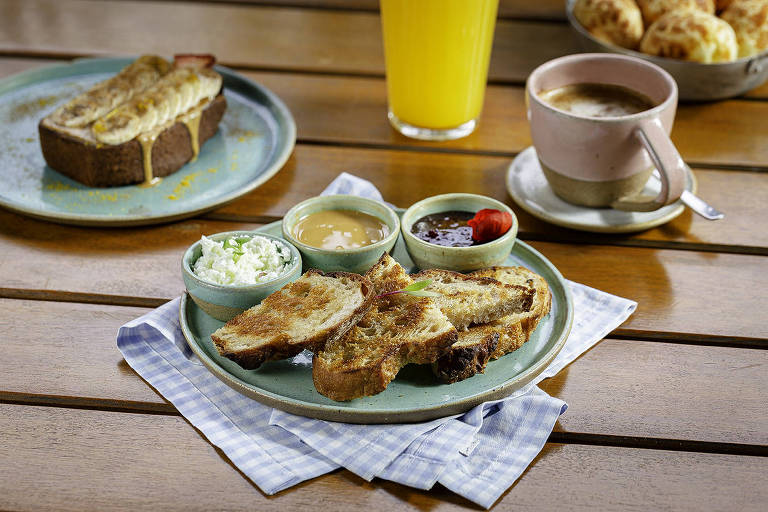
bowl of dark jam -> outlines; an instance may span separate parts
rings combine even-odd
[[[514,244],[518,228],[518,222],[514,212],[505,204],[489,197],[473,194],[455,193],[429,197],[412,205],[401,217],[401,231],[410,256],[420,269],[437,268],[459,271],[470,271],[502,264],[507,258]]]

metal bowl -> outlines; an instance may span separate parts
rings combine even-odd
[[[648,55],[640,52],[604,43],[591,35],[573,15],[573,8],[576,0],[566,0],[566,11],[568,19],[585,51],[617,53],[642,59],[654,63],[668,71],[675,79],[678,85],[680,100],[703,101],[725,99],[743,94],[761,85],[768,80],[768,49],[755,56],[724,63],[704,64]]]

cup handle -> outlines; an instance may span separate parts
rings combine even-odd
[[[685,188],[686,176],[686,165],[665,130],[658,118],[643,121],[633,132],[647,151],[660,176],[661,190],[655,198],[650,199],[646,196],[638,196],[622,198],[611,204],[613,208],[624,211],[653,211],[678,200]]]

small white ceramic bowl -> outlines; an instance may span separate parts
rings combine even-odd
[[[416,203],[406,210],[401,219],[401,230],[408,252],[413,260],[420,269],[437,268],[465,272],[502,264],[507,259],[514,244],[518,228],[518,220],[513,211],[504,203],[485,196],[463,193],[453,193],[430,197]],[[467,247],[448,247],[430,243],[415,236],[411,231],[413,224],[425,215],[449,211],[458,211],[475,212],[486,208],[500,210],[511,214],[513,222],[509,230],[497,239],[483,244]]]
[[[261,283],[249,285],[222,285],[211,283],[200,278],[193,271],[194,262],[202,255],[201,241],[197,241],[185,251],[181,263],[183,279],[187,290],[192,299],[201,309],[214,318],[225,322],[260,302],[265,298],[289,283],[299,278],[302,272],[302,260],[299,251],[290,243],[280,238],[253,231],[233,231],[214,234],[206,237],[216,241],[222,241],[231,237],[252,236],[258,236],[278,242],[289,249],[291,253],[291,259],[285,271],[274,279]]]
[[[363,274],[379,259],[384,252],[389,252],[393,247],[400,232],[400,221],[396,213],[384,203],[371,199],[348,195],[329,195],[310,198],[296,205],[287,212],[282,221],[282,230],[284,238],[296,246],[301,253],[305,268],[315,268],[325,271],[343,271]],[[370,245],[357,248],[341,250],[332,250],[322,249],[305,244],[294,237],[293,230],[298,221],[311,214],[328,210],[351,210],[365,213],[374,216],[387,225],[390,234],[383,239]]]

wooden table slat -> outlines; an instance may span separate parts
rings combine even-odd
[[[700,253],[689,251],[533,242],[533,246],[553,262],[566,278],[640,302],[640,308],[623,327],[650,333],[664,333],[668,337],[716,337],[768,339],[768,327],[758,312],[768,309],[768,259],[750,255]],[[162,226],[128,229],[82,229],[75,227],[55,226],[0,210],[0,282],[4,288],[61,291],[169,299],[177,296],[184,290],[179,268],[182,252],[203,234],[257,227],[251,224],[196,220]],[[744,282],[754,293],[744,294]],[[86,268],[88,279],[82,278]]]
[[[498,15],[502,17],[511,18],[565,20],[564,4],[563,0],[541,0],[536,2],[513,0],[499,0]],[[277,5],[294,8],[307,8],[340,9],[374,11],[378,11],[379,5],[379,0],[198,0],[200,1],[230,3],[239,3],[253,5],[263,5],[272,6]]]
[[[764,478],[768,468],[768,416],[764,411],[768,350],[768,232],[761,223],[768,198],[768,83],[735,100],[680,105],[671,138],[695,170],[700,195],[727,213],[723,221],[707,222],[687,211],[664,226],[631,235],[599,235],[557,228],[522,212],[505,193],[505,174],[513,157],[531,144],[521,85],[534,67],[552,58],[581,50],[563,16],[563,0],[500,0],[485,108],[477,132],[459,141],[431,143],[402,138],[386,121],[387,103],[378,0],[2,0],[0,10],[0,77],[78,56],[209,53],[280,95],[291,109],[298,124],[298,146],[283,170],[255,191],[206,215],[171,224],[136,228],[78,228],[37,221],[0,209],[0,331],[6,333],[0,365],[0,446],[0,510],[303,510],[320,505],[330,510],[479,510],[476,506],[439,485],[427,492],[386,481],[365,482],[347,471],[337,471],[268,497],[128,366],[114,344],[118,327],[183,292],[179,266],[182,251],[203,234],[255,227],[280,217],[296,202],[319,193],[339,172],[347,171],[372,181],[388,200],[401,207],[436,193],[464,191],[494,196],[519,211],[520,234],[572,280],[640,303],[629,321],[540,387],[570,404],[545,448],[493,509],[595,510],[763,510],[768,499]]]
[[[220,509],[303,510],[325,503],[340,511],[370,510],[453,510],[457,508],[477,510],[476,506],[437,485],[430,493],[378,480],[368,483],[344,471],[323,476],[270,497],[265,496],[180,417],[176,417],[0,404],[0,443],[15,448],[0,453],[0,508],[10,510],[49,509],[81,511],[113,509],[196,510]],[[761,485],[768,463],[765,457],[758,457],[577,445],[548,444],[534,463],[496,505],[495,510],[558,509],[566,502],[570,510],[594,510],[595,503],[612,510],[637,510],[638,503],[649,509],[761,511],[768,497],[766,486]]]
[[[400,207],[406,207],[430,195],[461,191],[491,196],[510,205],[518,215],[521,237],[538,239],[602,243],[672,244],[705,249],[716,246],[737,252],[753,252],[768,253],[768,230],[753,220],[762,216],[768,197],[768,190],[762,173],[746,171],[695,169],[699,195],[711,201],[726,214],[726,219],[716,222],[708,221],[686,210],[675,220],[657,228],[632,235],[598,235],[556,227],[527,213],[509,197],[506,187],[506,177],[512,158],[500,157],[333,147],[298,144],[281,173],[243,198],[216,210],[213,214],[218,218],[254,218],[266,216],[281,217],[296,203],[318,194],[341,172],[349,172],[373,182],[387,200]]]
[[[768,364],[768,350],[759,350],[607,339],[602,342],[555,377],[541,382],[545,391],[566,401],[570,407],[556,427],[556,431],[605,435],[676,439],[697,441],[768,445],[768,416],[765,412],[762,396],[765,369]],[[174,412],[170,405],[128,367],[115,345],[115,336],[119,326],[145,313],[146,309],[65,303],[0,299],[0,324],[5,331],[25,332],[25,336],[8,340],[4,346],[5,357],[0,360],[0,399],[33,401],[74,405]],[[40,360],[48,361],[45,372],[38,372]],[[738,389],[739,401],[732,399]]]
[[[285,101],[296,119],[299,141],[339,144],[368,145],[442,151],[481,152],[487,154],[513,155],[532,145],[524,104],[524,91],[522,87],[492,85],[488,87],[485,108],[476,132],[462,139],[440,143],[419,141],[401,136],[386,121],[386,93],[385,80],[377,78],[313,76],[291,73],[242,72],[248,77],[268,87]],[[768,127],[764,121],[768,116],[768,102],[731,100],[702,105],[686,104],[679,107],[672,137],[683,157],[689,162],[713,165],[752,167],[768,169],[768,145],[759,143],[753,135],[763,133],[768,134]],[[32,60],[15,61],[10,59],[1,59],[0,69],[10,60],[9,70],[5,74],[17,71],[28,63],[32,68],[43,64]],[[46,112],[42,108],[38,115],[44,116]]]

